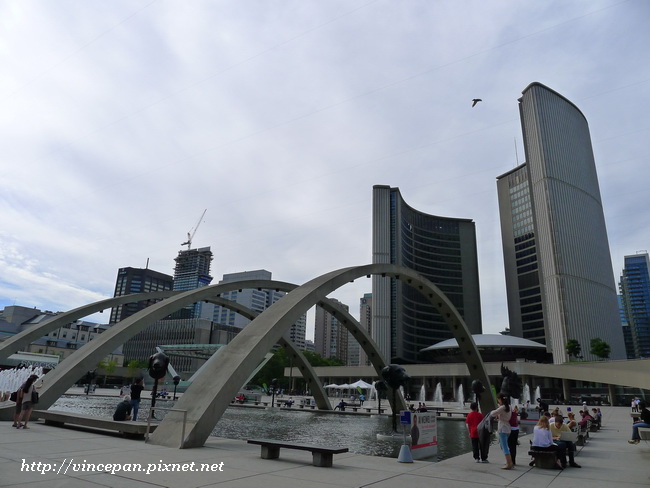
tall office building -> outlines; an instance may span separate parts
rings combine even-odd
[[[284,296],[285,292],[272,289],[255,289],[247,289],[235,290],[221,294],[222,298],[228,299],[246,307],[260,314]],[[203,315],[217,323],[242,329],[251,321],[231,310],[220,306],[214,306],[211,311],[209,305],[204,305],[205,309]],[[220,284],[237,282],[249,280],[272,280],[272,273],[266,270],[255,270],[228,274],[224,274]],[[301,350],[305,350],[306,320],[306,314],[303,314],[285,335],[289,339]]]
[[[179,251],[178,255],[175,259],[176,264],[174,270],[174,291],[189,291],[200,287],[209,285],[213,279],[210,273],[210,266],[213,256],[209,246],[203,248],[183,250]],[[201,317],[201,313],[202,301],[193,305],[188,306],[172,315],[175,318],[197,318]]]
[[[336,358],[346,365],[348,361],[348,347],[349,331],[334,316],[320,307],[316,307],[315,317],[314,338],[314,344],[315,352],[324,358]],[[330,299],[335,302],[338,303],[348,311],[349,307],[335,299]]]
[[[570,360],[565,349],[568,340],[578,340],[587,359],[596,359],[589,352],[591,339],[599,337],[611,346],[611,358],[625,358],[625,353],[617,302],[617,298],[603,211],[587,120],[578,108],[563,96],[539,83],[533,83],[524,90],[519,105],[526,162],[497,178],[510,327],[511,334],[545,344],[557,364]]]
[[[634,255],[629,255],[624,257],[624,268],[621,275],[619,286],[621,301],[621,307],[629,333],[630,343],[627,349],[627,357],[631,359],[650,357],[650,262],[648,253],[641,253]]]
[[[139,268],[125,267],[118,270],[114,293],[114,297],[124,296],[130,294],[159,291],[173,290],[173,277],[147,268]],[[111,311],[110,322],[112,324],[116,323],[128,317],[154,303],[159,300],[148,300],[139,302],[126,304],[113,307]]]
[[[212,337],[213,325],[209,320],[201,320],[202,301],[180,309],[164,319],[155,322],[146,329],[125,342],[123,349],[126,361],[147,359],[156,352],[156,347],[161,345],[198,344],[197,339],[201,329],[210,330],[210,334],[201,334],[204,336],[208,335]],[[209,285],[212,279],[210,275],[210,266],[213,256],[209,247],[195,249],[181,250],[175,260],[173,283],[172,290],[177,291],[187,291]],[[171,360],[176,371],[186,371],[194,369],[198,363],[190,357],[175,357]],[[120,276],[118,272],[118,285],[120,281]]]
[[[377,184],[373,189],[373,263],[389,263],[411,268],[437,285],[461,314],[471,333],[478,334],[482,332],[475,223],[471,220],[451,218],[430,215],[419,211],[406,204],[397,188]],[[378,276],[372,276],[372,336],[386,360],[401,363],[414,363],[425,362],[418,353],[424,348],[453,336],[437,309],[417,290],[401,280]]]
[[[372,293],[366,293],[360,300],[360,317],[359,321],[361,326],[368,334],[372,336]],[[363,349],[360,349],[359,354],[359,365],[362,366],[371,365],[367,355]]]

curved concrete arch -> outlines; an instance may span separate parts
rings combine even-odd
[[[331,404],[323,387],[320,382],[316,373],[311,365],[305,357],[292,341],[282,336],[278,342],[287,352],[293,360],[310,387],[315,402],[318,408],[324,410],[332,410]],[[260,314],[236,302],[227,299],[219,298],[211,298],[206,301],[222,306],[236,312],[251,320],[253,320]]]
[[[243,282],[229,283],[212,285],[184,292],[175,292],[165,300],[155,303],[112,326],[94,340],[88,343],[74,353],[45,375],[43,388],[39,392],[39,402],[40,408],[45,409],[51,406],[71,385],[88,371],[94,368],[97,362],[135,335],[156,321],[165,317],[185,306],[204,300],[222,293],[245,288],[260,288],[283,289],[296,286],[290,283],[264,280],[251,280]],[[8,420],[13,417],[13,407],[0,408],[0,419]],[[111,299],[86,306],[88,310],[98,311],[100,303],[108,303]],[[44,329],[39,328],[39,334]],[[67,319],[70,320],[71,312]],[[117,297],[123,299],[128,297]]]
[[[386,364],[374,340],[355,318],[339,303],[328,298],[325,298],[317,304],[332,315],[351,332],[369,358],[378,376],[381,377],[381,371]],[[295,349],[295,345],[289,341],[287,341],[292,349],[293,358],[299,362],[299,368],[303,376],[311,386],[312,394],[319,409],[331,409],[331,404],[314,370],[299,350]],[[251,320],[255,319],[259,314],[238,303],[222,298],[215,298],[206,300],[234,311]],[[397,406],[392,405],[392,398],[388,399],[392,407],[402,410],[408,408],[400,393]],[[290,288],[295,290],[297,284]]]
[[[0,343],[0,361],[6,359],[12,354],[26,347],[34,341],[42,337],[46,334],[60,327],[76,320],[112,307],[124,304],[147,300],[160,299],[164,299],[179,293],[180,292],[168,290],[170,291],[164,291],[141,293],[121,296],[102,300],[82,306],[64,313],[56,315],[40,324],[30,327],[23,331]]]
[[[48,408],[80,377],[93,367],[103,357],[130,338],[154,322],[187,305],[200,301],[222,301],[224,305],[246,315],[250,313],[236,303],[219,298],[219,294],[244,288],[271,289],[290,292],[298,286],[294,284],[269,280],[249,280],[240,282],[213,285],[185,292],[171,291],[142,293],[102,300],[56,316],[42,324],[24,331],[3,343],[3,349],[8,357],[14,350],[26,346],[34,340],[53,330],[72,321],[112,306],[150,299],[168,298],[168,300],[154,304],[113,326],[96,339],[77,351],[46,376],[39,403],[42,408]],[[331,313],[338,314],[346,325],[356,323],[359,333],[366,338],[360,344],[370,358],[381,360],[381,356],[374,342],[347,311],[325,297],[320,305]],[[300,366],[311,386],[315,401],[320,409],[331,409],[331,405],[318,379],[310,365],[306,361]],[[0,408],[0,419],[10,419],[14,415],[11,407]],[[379,373],[383,365],[383,360],[374,366]],[[295,359],[304,359],[301,354]]]
[[[324,300],[328,294],[349,282],[365,275],[379,274],[405,280],[424,294],[439,311],[457,340],[470,373],[486,385],[490,385],[488,375],[472,337],[462,318],[453,305],[435,285],[414,271],[403,267],[387,264],[372,264],[333,271],[316,278],[295,289],[258,316],[239,333],[219,355],[215,355],[206,362],[203,373],[197,378],[177,403],[176,408],[188,411],[184,438],[180,440],[180,448],[199,447],[203,445],[239,387],[251,373],[259,360],[280,338],[284,331],[312,306]],[[150,438],[151,443],[173,447],[178,446],[183,428],[180,414],[171,411]],[[493,395],[486,395],[485,407],[496,408]]]

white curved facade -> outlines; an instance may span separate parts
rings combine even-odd
[[[611,346],[611,359],[625,359],[625,351],[610,253],[601,198],[587,120],[578,108],[564,97],[540,83],[533,83],[524,90],[519,102],[526,161],[517,171],[525,171],[532,212],[532,222],[541,296],[545,342],[558,364],[569,360],[564,348],[568,340],[577,339],[582,346],[584,357],[593,359],[589,353],[591,339],[599,337]],[[500,187],[500,202],[506,271],[509,289],[508,295],[510,315],[513,320],[513,309],[523,309],[517,286],[521,273],[517,271],[517,259],[521,259],[507,240],[513,240],[512,223],[503,222],[512,213]],[[516,313],[512,328],[515,333],[522,327],[516,323]],[[505,174],[499,180],[506,181]]]

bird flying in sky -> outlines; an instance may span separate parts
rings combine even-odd
[[[476,98],[472,100],[473,104],[472,105],[473,108],[477,103],[482,101],[482,99],[478,98]]]

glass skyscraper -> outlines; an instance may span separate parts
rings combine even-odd
[[[650,278],[649,274],[650,264],[648,253],[639,254],[625,256],[624,268],[620,279],[619,286],[621,301],[621,309],[629,328],[629,345],[627,352],[628,358],[650,358]]]
[[[173,289],[173,277],[147,268],[139,268],[125,267],[118,270],[114,294],[114,298],[131,294],[149,292],[171,290]],[[113,307],[111,312],[110,323],[114,324],[128,317],[152,304],[160,300],[147,300],[142,302],[124,304]]]
[[[210,267],[213,256],[209,246],[203,248],[183,250],[179,251],[178,255],[175,259],[176,264],[174,270],[174,291],[187,291],[209,285],[213,279],[210,273]],[[202,302],[199,302],[184,308],[173,314],[173,318],[197,318],[201,317],[201,312]]]
[[[373,187],[373,263],[391,263],[412,269],[431,281],[443,292],[456,308],[473,334],[482,333],[475,223],[471,220],[442,217],[423,213],[407,205],[397,188],[378,185]],[[437,310],[418,290],[404,282],[387,277],[372,276],[372,336],[386,360],[403,364],[425,362],[419,353],[424,348],[454,336]]]

